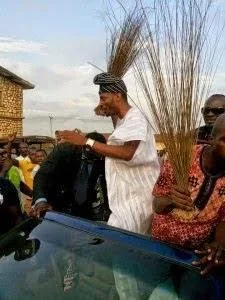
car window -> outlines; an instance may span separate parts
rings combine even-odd
[[[215,291],[212,279],[202,277],[192,269],[188,269],[183,266],[173,264],[156,255],[143,252],[108,239],[104,240],[103,238],[84,231],[78,230],[49,221],[45,221],[40,224],[27,222],[25,227],[13,233],[0,247],[1,251],[0,268],[0,299],[97,299],[211,299],[215,299],[213,294]]]

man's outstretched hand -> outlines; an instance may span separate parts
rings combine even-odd
[[[65,130],[63,131],[58,131],[57,133],[60,140],[59,139],[59,143],[64,143],[66,142],[71,143],[75,145],[79,145],[81,146],[85,145],[87,138],[82,134],[78,133],[74,131]]]

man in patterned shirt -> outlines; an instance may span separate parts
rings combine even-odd
[[[199,253],[211,257],[205,258],[196,264],[202,266],[210,264],[210,269],[213,264],[225,265],[225,181],[225,114],[221,114],[216,121],[212,132],[213,140],[211,145],[196,145],[193,150],[192,162],[189,173],[189,179],[188,190],[177,186],[171,165],[169,161],[165,161],[156,184],[153,191],[155,197],[154,202],[154,208],[155,212],[153,216],[152,227],[152,236],[160,240],[176,244],[193,249],[200,247],[207,242],[212,245],[204,251]],[[202,271],[203,274],[209,270],[209,266]]]
[[[224,113],[225,113],[225,95],[219,94],[212,94],[206,101],[201,111],[205,124],[197,129],[196,131],[197,137],[197,143],[200,144],[205,143],[209,143],[211,139],[211,134],[213,126],[218,116],[219,116]]]

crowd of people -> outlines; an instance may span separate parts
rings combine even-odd
[[[57,145],[47,157],[45,151],[32,148],[25,143],[19,145],[19,154],[15,153],[13,146],[15,134],[10,135],[6,147],[0,149],[0,197],[1,233],[5,232],[20,221],[25,216],[39,218],[48,210],[54,210],[97,221],[103,221],[112,226],[142,234],[150,234],[153,238],[194,250],[202,257],[198,261],[193,263],[201,268],[203,275],[216,267],[225,265],[225,117],[225,96],[220,94],[213,95],[207,99],[202,110],[205,125],[196,130],[196,144],[193,148],[192,162],[190,167],[188,189],[184,189],[177,185],[170,162],[166,157],[159,163],[154,138],[151,127],[143,113],[136,107],[130,105],[127,99],[127,89],[124,82],[108,73],[101,73],[94,78],[94,84],[99,85],[99,93],[100,101],[97,107],[98,114],[112,117],[115,126],[111,135],[105,136],[96,132],[85,134],[78,130],[56,132]]]

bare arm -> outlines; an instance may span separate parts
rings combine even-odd
[[[92,148],[94,151],[104,156],[115,158],[123,160],[128,161],[132,159],[137,148],[140,142],[141,141],[129,141],[131,142],[126,142],[125,144],[121,146],[111,145],[104,144],[99,142],[95,142]]]
[[[139,140],[134,140],[136,141],[130,141],[123,144],[125,145],[109,145],[95,141],[94,145],[92,146],[92,150],[104,156],[115,158],[123,160],[128,161],[132,159],[135,152],[138,147],[140,142]],[[62,143],[67,142],[71,143],[75,145],[79,145],[83,146],[86,144],[87,138],[84,136],[79,134],[72,131],[59,131],[58,133]]]
[[[11,150],[14,139],[15,140],[17,132],[16,134],[16,132],[11,134],[8,137],[8,143],[6,148],[7,152],[7,158],[12,161],[12,164],[17,167],[19,167],[19,161],[15,159],[12,159],[11,156]]]
[[[25,183],[21,181],[20,184],[20,191],[24,194],[32,198],[33,194],[33,192]]]

